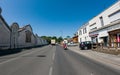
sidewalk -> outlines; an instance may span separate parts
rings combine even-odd
[[[68,47],[69,50],[70,48],[70,50],[80,54],[92,60],[96,61],[109,67],[111,67],[115,69],[120,71],[120,55],[116,56],[118,55],[114,55],[103,53],[98,52],[90,50],[80,50],[78,46],[74,46],[76,47]]]

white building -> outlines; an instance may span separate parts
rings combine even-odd
[[[19,26],[17,23],[13,23],[9,28],[9,26],[4,19],[1,14],[2,10],[0,7],[0,50],[5,49],[9,49],[24,48],[33,47],[37,46],[46,45],[47,43],[47,41],[46,40],[41,38],[37,35],[34,35],[32,28],[30,25],[27,25],[21,28],[19,28]]]
[[[0,49],[9,49],[11,46],[11,42],[10,37],[11,39],[11,29],[10,28],[4,19],[1,14],[2,10],[0,7]]]
[[[47,41],[43,39],[36,34],[35,37],[36,35],[36,46],[40,46],[48,44],[47,43]]]
[[[101,13],[95,17],[90,20],[87,25],[84,25],[78,30],[79,42],[82,41],[92,40],[93,42],[98,43],[104,42],[104,45],[107,46],[109,42],[110,43],[115,42],[120,42],[120,1],[117,2],[111,6],[107,9],[105,10]],[[86,34],[83,34],[83,31],[85,30],[83,30],[86,26],[87,30],[86,28],[87,31]],[[88,38],[85,37],[89,36],[88,37]],[[113,44],[112,46],[114,46]],[[114,31],[116,32],[113,32]]]
[[[11,49],[19,48],[17,47],[19,46],[18,42],[19,32],[18,34],[19,26],[17,23],[13,23],[11,26]]]
[[[118,39],[119,41],[120,37],[120,33],[119,35],[120,32],[116,32],[118,33],[114,32],[114,36],[115,35],[114,37],[113,35],[111,39],[110,36],[112,35],[109,35],[109,32],[115,30],[120,29],[120,23],[119,25],[120,21],[120,1],[117,2],[101,13],[97,16],[93,18],[93,19],[89,21],[90,25],[89,24],[90,30],[90,36],[94,42],[96,38],[96,42],[100,43],[103,42],[104,42],[104,46],[106,46],[109,44],[107,43],[114,42],[120,42],[118,41],[117,40]],[[113,39],[112,40],[113,37],[115,38]],[[116,41],[115,39],[116,38]]]
[[[91,41],[91,38],[89,36],[89,23],[84,24],[81,28],[80,26],[80,28],[77,33],[78,33],[78,42]]]
[[[32,29],[30,25],[27,25],[22,28],[20,28],[18,32],[19,32],[18,42],[19,46],[19,48],[23,48],[26,47],[24,48],[28,47],[32,47],[36,45],[36,39],[34,34],[33,33]]]
[[[27,25],[21,28],[18,27],[20,26],[16,23],[13,23],[11,26],[11,49],[21,48],[32,47],[41,46],[42,44],[40,37],[36,34],[36,35],[33,34],[32,29],[30,25]]]

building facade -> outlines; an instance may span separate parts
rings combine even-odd
[[[94,42],[95,43],[103,43],[104,46],[119,47],[120,47],[119,42],[120,44],[120,30],[119,32],[120,28],[120,1],[117,1],[117,2],[105,10],[101,13],[96,16],[90,20],[89,19],[87,26],[86,24],[81,27],[80,28],[78,31],[78,35],[79,39],[78,37],[79,42],[83,41],[87,41],[90,40]],[[85,30],[87,30],[86,34],[84,34],[84,27],[88,28]],[[87,37],[89,38],[84,38]]]
[[[0,49],[7,49],[11,48],[11,29],[10,28],[4,19],[1,14],[2,10],[0,7]]]
[[[18,34],[19,26],[17,23],[13,23],[10,28],[11,28],[11,49],[19,48],[17,47],[19,46],[18,42],[19,32]]]
[[[78,36],[78,42],[91,41],[91,38],[89,36],[89,22],[80,27],[78,31],[77,30]]]
[[[30,25],[27,25],[25,26],[21,28],[20,28],[18,32],[19,32],[18,42],[19,44],[19,48],[25,48],[35,46],[36,42],[36,39],[33,33],[32,29]]]
[[[74,43],[78,43],[78,36],[76,34],[72,39],[72,40]]]
[[[47,43],[47,41],[46,40],[41,38],[37,35],[34,35],[32,28],[30,25],[27,25],[21,28],[20,29],[18,23],[14,22],[11,26],[8,25],[4,19],[1,14],[2,10],[0,7],[0,50],[5,49],[12,49],[23,48],[34,47],[42,45],[46,45]]]
[[[105,46],[107,46],[116,47],[118,42],[119,42],[119,32],[118,32],[120,28],[120,23],[119,25],[120,21],[120,1],[117,2],[101,13],[97,16],[88,22],[92,24],[88,25],[90,26],[90,37],[91,37],[93,41],[96,40],[95,42],[100,43],[102,42],[104,45]]]

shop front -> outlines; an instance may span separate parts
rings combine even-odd
[[[98,34],[89,34],[89,38],[90,36],[93,43],[98,43],[98,37],[97,39]]]
[[[118,48],[119,47],[120,49],[120,29],[118,29],[116,30],[111,31],[107,32],[109,33],[109,43],[110,47],[113,47]]]
[[[100,44],[101,42],[104,47],[106,47],[108,46],[108,32],[105,30],[103,30],[99,32],[99,37],[98,35],[99,41]]]

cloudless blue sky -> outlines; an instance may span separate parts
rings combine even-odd
[[[0,7],[3,9],[2,14],[4,18],[10,26],[13,22],[17,22],[21,28],[27,24],[31,24],[32,28],[33,28],[33,32],[38,34],[40,36],[44,36],[42,35],[49,36],[62,36],[64,37],[69,36],[73,36],[74,33],[78,30],[80,26],[88,21],[92,18],[97,15],[104,10],[116,2],[118,0],[0,0]]]

